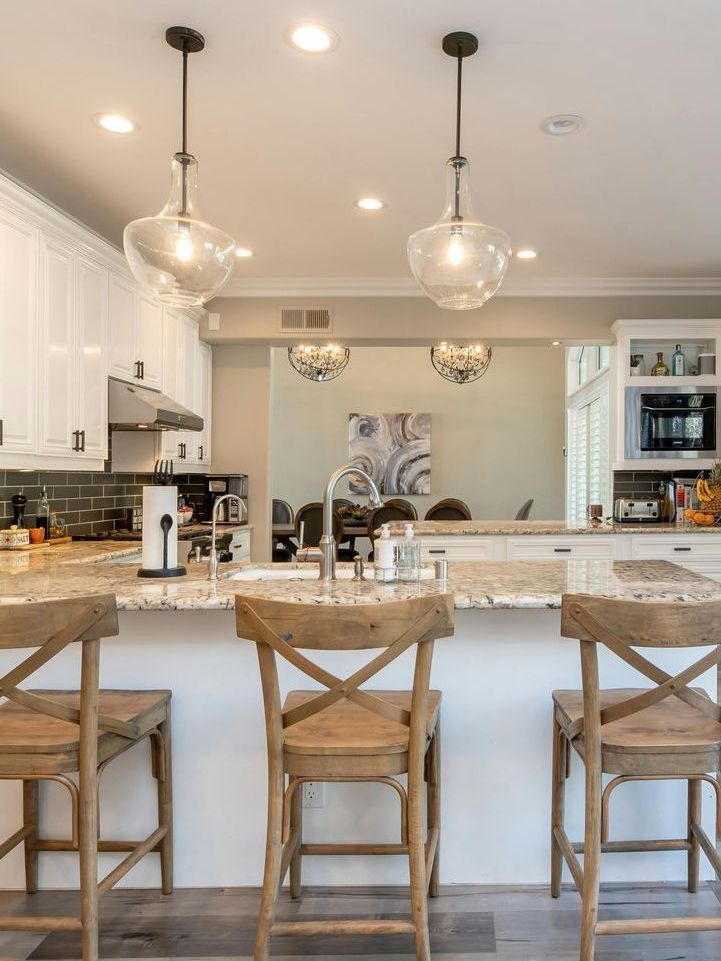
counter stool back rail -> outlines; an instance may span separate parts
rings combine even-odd
[[[98,957],[98,897],[114,886],[141,858],[152,851],[160,854],[163,893],[172,891],[172,807],[169,691],[100,691],[99,686],[100,639],[119,634],[115,596],[93,595],[86,597],[43,602],[0,605],[0,649],[35,650],[0,679],[0,763],[0,780],[22,780],[24,826],[0,845],[0,858],[23,842],[27,892],[38,890],[38,856],[41,851],[75,851],[79,852],[81,917],[0,916],[0,930],[45,931],[81,931],[83,961],[95,961]],[[158,828],[142,841],[99,840],[98,780],[109,762],[148,737],[151,742],[152,773],[158,782]],[[39,837],[39,781],[58,781],[70,791],[72,805],[72,830],[70,840]],[[73,643],[81,643],[80,691],[30,691],[17,687]],[[126,858],[98,883],[98,851],[128,854]],[[79,774],[77,785],[68,775]]]
[[[721,930],[721,916],[614,920],[598,921],[600,853],[683,850],[688,853],[688,890],[697,891],[701,849],[721,881],[721,857],[701,825],[702,781],[712,785],[716,793],[716,840],[721,836],[721,797],[717,772],[721,771],[721,708],[704,690],[688,686],[715,665],[718,697],[721,691],[721,600],[680,603],[652,603],[567,594],[562,600],[562,636],[580,640],[583,691],[554,691],[551,860],[551,894],[559,897],[564,859],[582,898],[580,961],[593,961],[596,935]],[[686,780],[688,784],[687,836],[677,839],[609,841],[608,806],[611,793],[621,784],[641,780]],[[585,765],[585,835],[583,843],[571,843],[564,829],[564,784],[570,772],[570,747],[576,751]],[[601,644],[656,685],[645,689],[599,689],[598,649]],[[707,646],[712,650],[672,677],[635,648],[687,648]],[[602,774],[616,774],[603,790]],[[576,855],[583,853],[583,867]]]
[[[267,961],[271,935],[414,934],[417,961],[430,961],[427,897],[437,895],[440,828],[440,692],[428,690],[434,640],[454,634],[453,597],[447,594],[374,604],[321,605],[280,602],[237,596],[235,600],[237,636],[256,642],[264,701],[268,758],[268,818],[264,881],[254,961]],[[290,893],[295,899],[301,894],[301,860],[303,855],[354,855],[408,855],[412,914],[409,920],[358,919],[275,921],[276,905],[282,880],[290,870]],[[301,786],[306,781],[377,782],[391,787],[399,795],[401,820],[400,843],[303,844]],[[379,653],[345,680],[337,677],[301,653],[301,649],[315,651],[381,649]],[[412,691],[365,690],[360,687],[412,647],[416,647]],[[326,690],[290,691],[282,705],[275,655],[279,655]],[[424,832],[423,803],[424,778],[427,792],[427,828]],[[394,777],[407,773],[407,791]]]

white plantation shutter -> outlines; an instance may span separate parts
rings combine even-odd
[[[570,524],[585,521],[587,504],[603,504],[604,516],[611,514],[611,494],[609,418],[609,387],[604,384],[597,390],[570,399],[567,415],[567,519]]]

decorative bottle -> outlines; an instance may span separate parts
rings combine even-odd
[[[657,352],[657,363],[652,367],[651,374],[653,376],[669,376],[670,372],[668,367],[663,360],[663,352]]]
[[[50,508],[45,486],[44,485],[38,502],[36,520],[36,527],[45,529],[45,536],[49,537],[50,532],[49,528]]]
[[[677,344],[674,354],[672,356],[672,372],[673,376],[684,376],[686,373],[686,359],[681,349],[681,345]]]

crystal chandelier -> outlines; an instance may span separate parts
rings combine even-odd
[[[197,159],[187,151],[187,54],[201,51],[205,44],[203,36],[195,30],[185,27],[171,27],[166,32],[166,41],[172,48],[182,51],[182,148],[171,160],[171,187],[168,202],[158,215],[133,221],[126,226],[123,237],[124,249],[131,271],[141,286],[151,290],[157,300],[165,304],[179,307],[202,306],[225,286],[232,272],[235,242],[227,233],[201,220],[197,203]]]
[[[439,220],[432,226],[418,230],[409,237],[407,249],[410,268],[416,280],[425,293],[441,308],[460,310],[479,307],[493,296],[503,280],[510,258],[510,239],[503,231],[480,222],[474,214],[471,201],[468,160],[461,155],[461,104],[463,59],[476,53],[479,40],[468,32],[453,32],[444,37],[442,46],[445,53],[457,59],[457,89],[455,154],[446,162],[447,191],[445,204]]]
[[[348,364],[350,355],[349,348],[336,345],[302,345],[288,348],[288,356],[291,366],[304,377],[317,382],[324,382],[332,380],[339,376]]]
[[[431,348],[431,360],[434,368],[446,379],[458,384],[465,384],[478,380],[488,370],[492,357],[492,350],[490,346],[480,344],[463,346],[443,342],[439,345]]]

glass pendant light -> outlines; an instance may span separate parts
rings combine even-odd
[[[197,159],[187,151],[187,54],[201,51],[205,44],[203,36],[195,30],[185,27],[171,27],[166,32],[166,41],[173,48],[181,51],[183,59],[182,84],[182,148],[171,160],[171,187],[168,202],[158,215],[133,221],[126,226],[123,239],[125,254],[132,272],[141,286],[152,291],[156,299],[162,303],[179,307],[202,306],[222,289],[230,278],[234,261],[235,242],[227,233],[201,220],[197,204]]]
[[[459,310],[479,307],[495,293],[503,280],[510,258],[510,239],[502,230],[486,225],[477,219],[472,209],[469,180],[469,163],[460,150],[462,76],[463,59],[476,53],[479,40],[468,32],[454,32],[444,37],[442,45],[445,53],[457,59],[457,89],[455,154],[446,164],[447,190],[445,205],[439,219],[434,225],[417,231],[409,238],[407,249],[410,268],[416,280],[426,294],[442,308]]]
[[[441,376],[450,381],[457,384],[465,384],[478,380],[487,370],[492,360],[492,350],[490,346],[480,344],[472,345],[459,345],[443,342],[439,345],[431,348],[431,357],[432,365]]]
[[[302,345],[288,348],[288,356],[291,366],[304,377],[316,382],[324,382],[332,380],[339,376],[348,364],[350,355],[349,348],[337,345]]]

